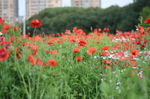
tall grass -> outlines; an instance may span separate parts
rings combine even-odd
[[[10,45],[9,48],[5,48],[10,52],[10,56],[5,60],[0,62],[0,98],[3,99],[148,99],[150,96],[150,65],[149,60],[150,60],[149,44],[149,39],[145,38],[141,40],[147,40],[148,42],[144,49],[140,49],[139,44],[132,45],[135,40],[133,40],[129,37],[136,35],[140,35],[140,33],[124,33],[116,35],[112,35],[105,33],[96,33],[94,32],[88,35],[84,35],[66,34],[59,37],[46,36],[44,37],[40,36],[30,37],[21,37],[21,35],[13,35],[14,39],[12,42],[9,38],[11,35],[11,33],[18,33],[10,31],[5,34],[6,41],[10,41]],[[36,63],[33,65],[27,60],[29,59],[28,55],[32,55],[35,50],[33,46],[37,46],[37,52],[33,55],[34,59],[40,59],[45,63],[45,67],[40,64]],[[137,58],[134,65],[130,61],[130,53],[133,48],[138,50],[141,54],[135,58]],[[115,59],[111,56],[118,52],[122,52],[127,55],[124,60],[119,59]],[[55,59],[58,64],[55,66],[51,66],[47,63],[49,59]],[[91,55],[88,55],[87,50],[92,47],[96,47],[97,51]],[[78,44],[81,39],[83,39],[87,42],[86,46],[79,47]],[[123,37],[127,39],[131,39],[125,44],[126,41],[121,40],[116,42],[111,42],[117,38],[121,39]],[[57,50],[59,54],[51,54],[46,52],[46,50],[50,51]],[[81,52],[73,53],[72,51],[73,48],[79,48]],[[82,57],[82,61],[77,61],[74,59],[78,56]],[[117,44],[121,47],[117,49],[113,49],[115,44]],[[109,49],[105,51],[101,50],[102,48],[108,46],[109,46]],[[109,55],[102,55],[103,52],[109,52]],[[112,62],[102,62],[106,59]],[[143,52],[148,52],[149,54],[146,56]],[[19,52],[15,52],[17,48],[19,48]],[[1,44],[1,49],[5,45]],[[16,55],[21,56],[18,59]],[[125,37],[126,34],[131,36]],[[128,49],[123,49],[128,46]],[[149,34],[146,36],[150,36]]]

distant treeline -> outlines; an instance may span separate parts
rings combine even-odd
[[[135,26],[140,22],[139,19],[140,15],[144,16],[144,18],[150,15],[149,7],[150,5],[150,0],[136,0],[136,2],[132,4],[130,4],[124,7],[114,6],[105,9],[97,8],[76,8],[72,7],[56,8],[48,8],[35,15],[28,20],[27,21],[27,31],[32,33],[33,32],[33,28],[30,27],[29,24],[31,20],[36,18],[39,19],[43,26],[37,29],[38,31],[38,33],[46,33],[44,34],[53,33],[61,33],[68,29],[72,30],[73,27],[77,27],[82,29],[86,32],[91,32],[93,29],[97,28],[101,28],[103,29],[104,27],[109,28],[113,34],[117,28],[118,29],[122,31],[128,31],[135,30]]]

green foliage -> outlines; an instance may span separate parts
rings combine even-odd
[[[150,18],[150,7],[147,6],[146,8],[145,6],[140,14],[141,17],[139,18],[140,22],[139,25],[143,26],[145,28],[149,27],[150,25],[146,23],[143,22],[148,18]]]
[[[58,65],[57,67],[44,66],[40,66],[36,65],[34,67],[29,63],[27,62],[28,56],[30,52],[27,47],[21,47],[23,42],[32,42],[31,40],[25,39],[21,39],[22,44],[13,43],[10,49],[17,47],[20,47],[22,50],[22,56],[20,60],[19,60],[13,56],[13,51],[7,61],[0,62],[0,97],[3,99],[61,99],[121,99],[148,99],[149,93],[150,83],[149,76],[150,72],[147,66],[149,62],[145,62],[141,59],[138,64],[142,67],[141,70],[136,70],[131,67],[127,68],[121,68],[124,67],[122,60],[119,64],[112,66],[113,69],[111,70],[104,69],[103,66],[106,65],[101,62],[102,59],[100,57],[95,60],[94,55],[98,55],[99,56],[98,52],[97,52],[90,56],[86,52],[88,48],[86,47],[81,47],[81,53],[73,53],[71,52],[73,48],[77,47],[76,43],[71,44],[66,40],[60,44],[54,43],[54,45],[50,46],[43,42],[39,41],[33,42],[33,43],[39,46],[38,55],[33,57],[42,58],[45,62],[52,57],[54,57],[57,59]],[[89,40],[87,45],[94,46],[98,49],[104,46],[108,46],[115,45],[111,42],[110,38],[105,35],[100,38],[101,45],[95,45]],[[75,62],[73,56],[76,54],[80,54],[78,55],[84,57],[84,62]],[[51,55],[44,52],[47,49],[53,50],[55,49],[59,51],[59,55]],[[143,71],[145,77],[141,79],[137,76],[138,71]],[[135,71],[133,76],[131,75],[131,71]],[[48,41],[48,38],[45,38],[45,41]],[[111,61],[114,62],[114,60]],[[62,38],[57,38],[60,39]]]
[[[113,6],[106,9],[96,8],[74,8],[70,7],[58,8],[48,8],[42,11],[38,14],[37,14],[32,17],[27,21],[28,25],[27,30],[30,32],[34,31],[33,30],[33,28],[29,26],[29,24],[31,20],[36,18],[40,20],[43,25],[41,28],[37,29],[37,32],[40,34],[45,33],[43,34],[56,33],[60,33],[65,32],[66,29],[72,30],[73,26],[74,27],[82,28],[85,32],[90,32],[95,28],[106,28],[104,27],[110,28],[112,33],[115,33],[115,30],[118,29],[124,31],[136,30],[135,29],[135,24],[136,26],[139,22],[138,17],[139,19],[140,13],[144,7],[149,6],[150,2],[149,0],[136,0],[135,3],[128,5],[124,7]]]
[[[150,18],[150,7],[147,7],[143,8],[143,9],[140,15],[145,19]]]
[[[129,41],[124,40],[116,42],[111,42],[117,37],[121,38],[125,36],[112,35],[105,33],[98,35],[94,33],[87,35],[76,35],[72,33],[67,35],[60,37],[49,37],[45,36],[43,38],[39,36],[35,37],[24,37],[24,38],[19,35],[14,35],[14,40],[11,44],[11,46],[6,50],[10,51],[10,55],[7,59],[0,62],[0,98],[3,99],[149,99],[150,93],[150,61],[150,55],[144,55],[145,51],[149,53],[150,43],[142,50],[139,49],[141,53],[140,57],[137,57],[137,62],[136,60],[137,67],[133,67],[129,60],[134,56],[130,56],[130,49],[134,48],[138,49],[140,45],[135,46],[134,40]],[[111,56],[118,52],[124,52],[125,55],[127,55],[125,60],[115,59]],[[27,56],[32,54],[34,50],[35,46],[34,45],[38,46],[37,52],[33,55],[33,59],[34,65],[28,60],[31,59]],[[108,55],[102,55],[102,50],[100,49],[107,46],[111,47],[108,51],[111,57]],[[57,64],[56,68],[48,64],[48,60],[53,58],[56,59]],[[81,47],[78,46],[78,40],[85,39],[87,42],[87,46]],[[90,56],[87,52],[89,48],[94,47],[98,50]],[[8,35],[4,34],[6,41],[13,34],[10,29],[7,33]],[[75,61],[75,56],[79,56],[83,58],[83,61]],[[72,51],[73,48],[79,48],[81,52],[73,53]],[[53,54],[47,53],[47,49],[48,51],[57,50],[58,54]],[[146,39],[149,43],[149,35],[142,35],[142,39],[144,40],[144,36],[148,39]],[[36,61],[40,59],[46,64],[45,66]],[[120,49],[114,50],[116,44],[120,46]],[[125,46],[129,46],[132,47],[128,50],[125,50]],[[111,62],[108,63],[104,63],[104,58]],[[49,46],[48,42],[52,42],[54,44]],[[133,37],[133,32],[128,38]],[[73,38],[76,42],[70,42]],[[3,58],[3,53],[1,50],[1,55]],[[16,51],[19,47],[20,51]],[[20,58],[16,58],[19,54]],[[26,45],[31,43],[31,46]],[[139,38],[138,33],[137,34],[137,38]]]
[[[143,19],[144,20],[148,18],[150,18],[150,7],[144,7],[141,13],[140,14]]]

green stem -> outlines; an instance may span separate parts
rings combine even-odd
[[[17,63],[15,59],[15,64],[17,64],[18,71],[22,79],[24,87],[25,87],[25,89],[28,99],[31,99],[31,95],[29,93],[26,82],[25,81],[24,75],[23,74],[20,69],[18,64]]]
[[[36,28],[34,28],[33,34],[33,38],[36,34]]]

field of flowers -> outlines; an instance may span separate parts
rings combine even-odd
[[[138,31],[134,32],[122,32],[117,30],[115,35],[110,34],[108,28],[100,29],[96,29],[91,33],[87,34],[81,29],[76,28],[76,27],[72,30],[68,30],[64,33],[58,33],[54,36],[55,35],[36,35],[36,28],[40,28],[42,25],[37,18],[31,21],[31,27],[35,27],[34,36],[30,37],[30,33],[24,36],[21,35],[19,27],[14,27],[4,23],[4,19],[0,18],[0,36],[1,34],[0,41],[0,99],[146,99],[150,98],[150,27],[146,28],[141,26],[137,26]],[[150,18],[144,21],[146,24],[150,24]]]

